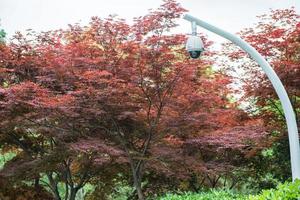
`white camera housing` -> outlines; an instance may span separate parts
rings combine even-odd
[[[199,36],[194,35],[190,35],[188,39],[186,45],[186,49],[189,53],[191,57],[191,58],[195,59],[200,57],[201,54],[204,50],[204,46],[202,41]]]

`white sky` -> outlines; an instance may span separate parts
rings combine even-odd
[[[9,37],[16,31],[23,31],[30,28],[36,31],[44,31],[53,29],[64,28],[69,24],[79,22],[86,25],[91,16],[107,17],[110,14],[116,14],[130,22],[133,17],[145,15],[149,8],[156,8],[163,2],[160,0],[0,0],[0,11],[1,27],[5,29]],[[245,27],[252,26],[256,21],[256,16],[263,14],[268,12],[270,8],[289,8],[292,6],[296,7],[297,12],[300,13],[300,0],[178,0],[184,8],[188,9],[192,15],[233,33],[238,31]],[[180,26],[174,32],[190,33],[190,24],[181,19],[179,22]],[[202,31],[209,35],[210,39],[218,43],[224,41],[219,37],[205,31]],[[198,32],[203,30],[198,28]]]

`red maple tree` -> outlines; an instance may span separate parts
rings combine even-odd
[[[8,150],[14,150],[18,155],[6,164],[0,175],[11,185],[21,184],[21,180],[35,180],[35,186],[45,185],[49,187],[55,199],[61,199],[58,189],[59,182],[65,183],[65,199],[74,200],[78,190],[94,178],[100,177],[101,172],[107,172],[107,168],[114,168],[111,173],[122,172],[123,168],[129,167],[135,189],[139,199],[144,199],[142,184],[146,171],[150,173],[176,176],[181,177],[210,170],[209,166],[216,165],[224,168],[226,163],[233,161],[227,151],[227,159],[217,161],[219,156],[200,157],[190,152],[192,146],[196,148],[200,146],[207,150],[213,145],[215,149],[238,150],[244,152],[243,147],[251,149],[251,144],[243,145],[247,140],[256,139],[257,131],[248,132],[243,119],[244,113],[236,108],[236,104],[230,103],[228,99],[230,78],[221,72],[212,72],[211,67],[213,62],[204,55],[202,60],[191,60],[184,49],[185,35],[167,35],[168,31],[176,26],[176,21],[185,11],[179,4],[172,0],[167,0],[161,7],[145,16],[134,19],[133,25],[128,25],[124,20],[113,17],[105,19],[93,17],[88,26],[70,25],[68,29],[40,33],[16,34],[10,44],[0,44],[0,79],[1,83],[0,96],[0,148]],[[48,182],[42,182],[41,176],[47,176]],[[211,42],[204,40],[208,50]],[[213,52],[207,51],[205,55],[210,56]],[[240,157],[244,158],[246,154],[242,153]]]

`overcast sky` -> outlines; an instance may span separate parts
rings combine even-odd
[[[162,4],[162,0],[0,0],[0,11],[1,27],[5,29],[9,37],[16,31],[23,31],[30,28],[36,31],[43,31],[60,28],[64,28],[69,24],[79,22],[86,25],[91,16],[107,17],[110,14],[116,14],[130,22],[133,17],[141,16],[147,13],[149,8],[155,8]],[[188,9],[192,15],[233,33],[238,31],[245,27],[251,26],[257,21],[255,16],[267,13],[270,9],[295,7],[298,13],[300,13],[300,0],[178,0],[184,8]],[[190,24],[183,20],[179,20],[180,25],[174,32],[190,33]],[[222,39],[212,34],[208,34],[211,39],[217,42],[222,42]],[[198,32],[203,30],[198,28]]]

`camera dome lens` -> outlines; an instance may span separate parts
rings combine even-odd
[[[195,59],[200,57],[201,51],[190,51],[189,53],[191,58],[194,58]]]

